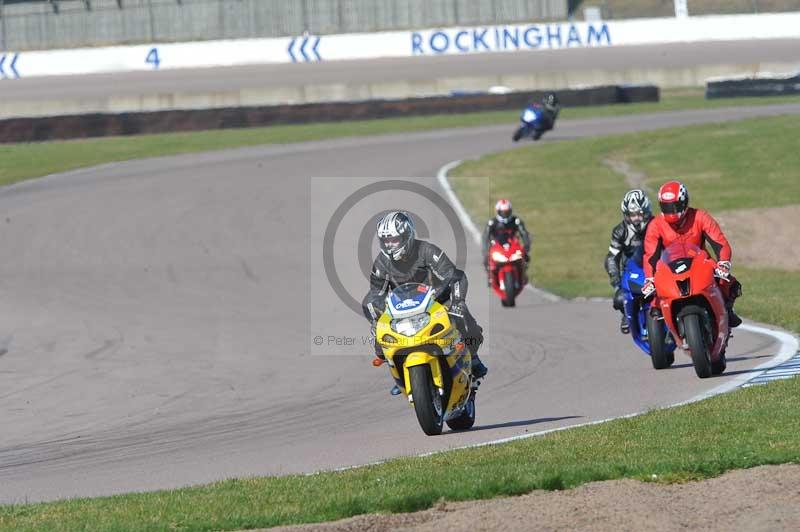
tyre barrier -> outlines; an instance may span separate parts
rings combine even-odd
[[[256,127],[283,124],[296,124],[358,120],[516,109],[521,109],[531,101],[541,99],[547,91],[527,91],[502,94],[472,94],[456,96],[440,96],[387,100],[371,100],[351,102],[332,102],[245,107],[118,113],[100,113],[43,117],[17,118],[0,120],[0,143],[26,142],[69,139]],[[647,85],[615,86],[557,90],[562,106],[570,107],[642,102],[659,102],[659,87]]]
[[[796,94],[800,94],[800,74],[784,77],[737,79],[729,79],[710,81],[706,84],[706,99],[737,97],[750,97],[773,96]]]

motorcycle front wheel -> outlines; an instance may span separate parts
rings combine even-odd
[[[433,383],[430,367],[426,365],[409,367],[412,395],[415,413],[421,428],[426,435],[438,435],[442,433],[444,412],[442,398]]]
[[[516,287],[513,272],[507,270],[504,275],[504,296],[502,302],[503,306],[508,307],[514,307],[515,305]]]
[[[708,347],[699,314],[688,314],[683,317],[684,331],[691,355],[695,371],[699,378],[709,378],[712,374],[712,367]]]

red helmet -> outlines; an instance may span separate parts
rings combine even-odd
[[[495,206],[496,216],[499,221],[503,223],[508,223],[511,217],[512,213],[512,205],[510,201],[506,199],[501,199],[497,201]]]
[[[689,196],[688,191],[684,184],[678,181],[670,181],[661,186],[658,193],[658,200],[662,214],[668,223],[675,226],[681,222],[687,211],[689,203]]]

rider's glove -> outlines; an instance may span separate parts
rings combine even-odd
[[[451,304],[450,308],[448,313],[453,316],[456,316],[462,319],[465,315],[465,306],[463,301],[456,301]]]
[[[729,280],[731,267],[731,261],[718,261],[716,267],[714,271],[716,277],[725,280]]]
[[[655,287],[653,278],[646,278],[644,284],[642,288],[642,293],[645,298],[647,298],[654,294],[656,289]]]

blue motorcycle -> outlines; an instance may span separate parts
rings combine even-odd
[[[515,143],[524,137],[531,137],[534,141],[539,139],[548,128],[545,123],[546,119],[543,116],[543,112],[542,108],[534,104],[529,104],[523,111],[520,117],[521,124],[511,137]]]
[[[662,318],[655,318],[650,315],[650,309],[652,305],[652,299],[645,300],[642,295],[642,289],[645,277],[642,264],[642,249],[640,248],[627,260],[621,278],[621,285],[625,300],[625,312],[630,328],[631,335],[635,343],[640,349],[651,357],[652,364],[655,369],[664,369],[674,364],[674,352],[677,345]]]

